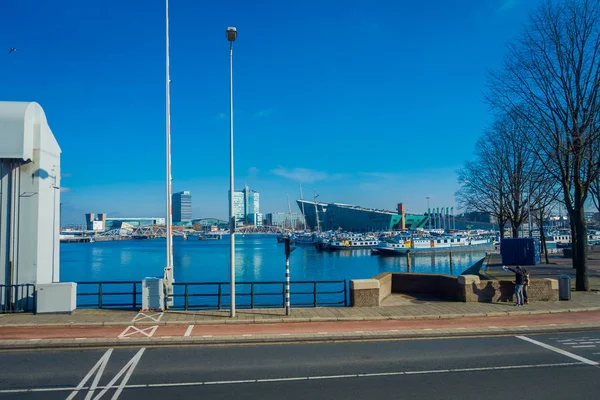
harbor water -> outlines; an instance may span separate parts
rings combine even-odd
[[[485,256],[485,252],[453,254],[451,261],[448,254],[412,257],[409,263],[406,257],[387,257],[373,256],[369,249],[347,250],[328,252],[319,252],[312,246],[298,247],[292,253],[290,259],[291,281],[300,281],[366,279],[384,272],[408,272],[459,275]],[[61,281],[140,281],[146,277],[161,277],[166,263],[165,239],[148,239],[85,243],[65,243],[60,246],[61,268]],[[222,240],[200,241],[191,237],[186,242],[180,237],[174,237],[175,282],[227,282],[229,278],[229,236],[224,236]],[[285,281],[285,264],[284,245],[277,242],[275,235],[236,235],[236,282]]]

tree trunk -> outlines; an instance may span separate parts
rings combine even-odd
[[[499,224],[500,238],[501,240],[504,239],[505,233],[504,235],[504,230],[506,223],[506,219],[502,220],[498,219]]]
[[[576,198],[576,206],[571,215],[572,235],[572,256],[573,266],[576,270],[576,291],[589,291],[589,285],[587,269],[587,227],[584,212],[584,208]]]
[[[539,224],[540,228],[540,236],[542,247],[542,252],[544,253],[545,257],[545,263],[549,265],[549,260],[547,246],[546,242],[544,226],[543,222]]]
[[[514,224],[511,220],[512,236],[514,238],[518,238],[519,236],[519,234],[520,224]]]

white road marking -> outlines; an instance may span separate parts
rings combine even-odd
[[[561,349],[524,336],[515,336],[522,340],[527,341],[531,343],[566,356],[574,359],[589,365],[597,366],[599,363],[577,355]]]
[[[190,336],[194,327],[194,325],[189,325],[184,335],[185,337]]]
[[[145,319],[149,319],[155,322],[159,322],[162,317],[164,313],[160,312],[160,313],[151,314],[146,314],[142,312],[139,312],[132,320],[131,322],[137,322]]]
[[[145,328],[141,329],[134,326],[129,326],[117,337],[120,339],[126,338],[132,335],[138,334],[138,333],[143,335],[147,337],[152,337],[158,328],[158,325],[154,325],[156,326],[152,326]]]
[[[237,380],[185,382],[173,383],[160,383],[128,385],[123,383],[118,387],[123,389],[138,388],[183,387],[186,386],[219,385],[250,383],[273,383],[291,381],[329,379],[342,379],[355,378],[405,375],[424,374],[438,374],[504,370],[519,369],[527,369],[557,367],[564,367],[588,364],[583,362],[568,362],[564,363],[535,364],[525,365],[516,365],[488,367],[449,369],[414,371],[399,371],[372,373],[363,373],[343,375],[333,375],[311,376],[279,378]],[[0,390],[0,394],[15,393],[46,392],[61,391],[72,391],[78,389],[71,387],[60,387],[58,388],[38,388],[20,389]],[[106,387],[98,386],[94,389],[102,389],[101,394],[114,387],[115,382],[130,364],[134,368],[144,349],[142,349],[136,355]],[[124,378],[128,380],[133,369],[130,369],[128,375]],[[86,386],[79,389],[89,389]],[[133,362],[137,356],[137,362]]]
[[[115,388],[117,389],[111,399],[114,400],[118,399],[121,393],[126,387],[131,388],[126,385],[145,350],[145,348],[140,349],[117,374],[113,378],[106,386],[100,387],[98,385],[107,364],[112,353],[113,349],[110,347],[80,382],[77,387],[73,388],[71,393],[67,398],[67,400],[73,400],[81,390],[87,390],[85,400],[100,399],[109,390]],[[95,376],[89,388],[84,386],[95,372]],[[120,379],[123,374],[125,374],[125,376],[117,388],[114,384]],[[93,396],[96,389],[102,389],[100,393],[94,397]]]
[[[579,345],[575,346],[571,346],[574,348],[589,348],[596,347],[596,345]]]

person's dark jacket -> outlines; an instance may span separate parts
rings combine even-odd
[[[518,285],[523,285],[524,283],[524,271],[521,269],[513,269],[509,267],[508,270],[509,270],[515,273],[515,284]]]

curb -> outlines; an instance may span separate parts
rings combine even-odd
[[[319,334],[312,333],[300,334],[286,334],[245,336],[241,335],[206,337],[156,337],[131,339],[105,338],[97,338],[81,340],[71,339],[12,340],[0,341],[0,351],[12,350],[61,349],[78,349],[108,347],[156,347],[200,345],[240,345],[333,342],[387,340],[428,339],[461,338],[489,336],[503,336],[531,334],[571,333],[594,330],[600,331],[600,323],[563,326],[543,325],[535,327],[511,327],[456,329],[409,330],[394,332],[388,331],[342,332]]]
[[[197,325],[245,324],[266,324],[320,322],[376,321],[379,320],[412,320],[433,319],[482,318],[488,317],[507,316],[538,315],[600,311],[600,307],[588,307],[586,308],[581,308],[550,310],[512,311],[500,311],[484,313],[447,314],[431,315],[374,316],[368,316],[322,317],[292,317],[284,318],[286,317],[267,319],[255,319],[191,320],[153,321],[143,321],[139,322],[121,321],[77,322],[43,323],[8,323],[0,325],[0,329],[7,327],[84,327],[104,326],[106,327],[113,326],[134,326]]]

